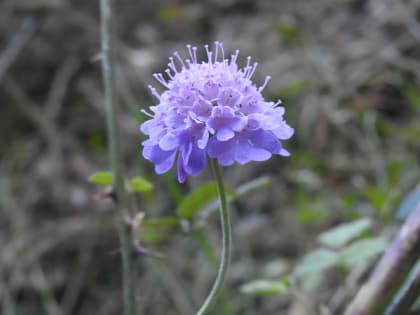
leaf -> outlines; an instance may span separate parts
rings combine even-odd
[[[93,130],[90,134],[88,140],[89,145],[93,148],[95,149],[99,149],[104,148],[105,144],[105,141],[104,136],[102,131],[98,130]]]
[[[381,237],[364,239],[363,239],[352,244],[339,253],[339,262],[347,267],[351,267],[363,264],[367,262],[374,257],[381,253],[386,249],[388,245],[388,241]]]
[[[157,243],[166,240],[171,237],[175,231],[174,230],[178,227],[180,223],[178,218],[174,217],[163,217],[161,218],[155,218],[141,221],[140,229],[141,233],[139,234],[140,240],[146,242]]]
[[[176,227],[179,225],[179,221],[177,218],[173,217],[162,217],[164,218],[160,218],[145,220],[143,220],[141,226],[145,228],[171,228]]]
[[[112,185],[113,181],[113,176],[111,172],[109,171],[99,171],[101,172],[96,172],[91,175],[88,179],[88,181],[94,184],[102,185],[104,186],[108,186]]]
[[[132,191],[139,192],[139,193],[151,191],[153,188],[153,187],[152,183],[151,183],[142,177],[136,177],[130,180],[130,189],[131,187]]]
[[[210,243],[202,229],[193,229],[192,231],[192,235],[197,243],[200,249],[205,255],[208,261],[209,262],[215,267],[217,267],[217,261],[213,248]]]
[[[372,227],[372,221],[368,218],[364,218],[348,223],[342,224],[332,229],[326,231],[319,235],[318,240],[324,245],[334,248],[338,248],[342,247],[360,236]]]
[[[241,293],[252,294],[262,296],[278,295],[282,294],[289,293],[291,289],[291,284],[289,279],[287,277],[279,281],[259,280],[253,281],[245,284],[240,287]]]
[[[168,239],[169,239],[172,234],[170,229],[165,228],[161,229],[149,228],[145,228],[141,236],[141,241],[153,243],[156,243],[164,241]]]
[[[284,98],[289,98],[294,97],[302,93],[308,85],[308,82],[304,80],[292,80],[294,81],[289,81],[285,86],[280,89],[279,94]]]
[[[388,189],[381,187],[371,186],[367,186],[363,191],[363,193],[368,200],[376,209],[380,213],[386,203],[388,195]]]
[[[399,184],[401,175],[404,170],[405,166],[402,161],[394,160],[389,162],[386,173],[387,183],[390,186],[394,186]]]
[[[298,28],[294,26],[283,24],[278,24],[276,27],[276,29],[278,33],[285,41],[290,43],[294,42],[298,42],[300,38],[300,32]]]
[[[171,173],[168,172],[164,174],[163,173],[162,177],[169,191],[170,195],[174,201],[176,205],[179,205],[183,198],[183,194],[181,188],[181,187],[174,177]]]
[[[158,20],[159,20],[163,22],[171,22],[179,19],[182,17],[182,13],[181,9],[175,6],[168,6],[161,8],[158,12],[157,16]]]
[[[177,214],[180,218],[185,219],[192,220],[200,209],[216,198],[218,195],[217,186],[216,182],[213,181],[206,183],[201,186],[187,195],[181,202],[178,207],[176,211]],[[228,195],[233,195],[234,193],[230,191],[226,191]]]
[[[404,89],[405,94],[409,100],[411,105],[415,108],[420,109],[420,95],[419,88],[414,86],[409,86]]]
[[[270,187],[272,183],[271,182],[270,178],[267,176],[261,176],[244,183],[236,189],[234,193],[233,192],[229,192],[229,193],[234,194],[238,197],[241,196],[246,195],[252,191],[266,188]]]
[[[399,132],[405,141],[414,146],[418,145],[418,141],[420,138],[420,126],[419,124],[414,122],[414,123],[409,124],[399,130]]]
[[[295,267],[293,274],[297,277],[301,277],[306,276],[324,271],[326,269],[337,265],[338,259],[338,255],[336,252],[326,249],[321,248],[313,251],[304,256],[303,260]]]
[[[264,266],[263,270],[263,274],[267,277],[278,277],[284,274],[289,270],[290,264],[286,259],[279,258],[271,261]]]
[[[296,218],[300,223],[306,224],[310,224],[322,222],[326,221],[327,215],[325,211],[325,210],[313,208],[307,207],[309,208],[303,207],[299,207],[296,212],[295,214]]]

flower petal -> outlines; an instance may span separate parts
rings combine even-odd
[[[170,157],[161,163],[155,165],[155,170],[157,174],[161,174],[165,173],[171,169],[174,163],[176,155],[176,152],[173,153],[173,154],[169,156]]]
[[[248,139],[241,139],[237,144],[235,152],[235,160],[240,164],[245,164],[251,161],[263,161],[268,160],[271,156],[272,155],[269,151],[251,145],[247,140]]]
[[[183,162],[181,156],[178,156],[177,164],[177,168],[178,182],[180,183],[184,183],[186,179],[187,174],[186,173],[183,166]]]
[[[252,132],[251,131],[249,136],[251,141],[254,146],[262,148],[272,153],[277,154],[279,153],[281,149],[281,145],[279,140],[276,137],[271,131],[259,130],[256,131]]]
[[[294,133],[294,129],[285,123],[281,126],[271,131],[280,139],[282,140],[286,140],[290,138]]]
[[[225,141],[229,140],[233,138],[235,134],[231,129],[227,128],[222,128],[218,130],[216,135],[217,139],[217,140],[221,141]]]
[[[192,176],[196,176],[200,174],[204,169],[206,165],[206,155],[205,151],[200,149],[197,147],[193,146],[188,161],[183,160],[184,164],[183,165],[186,172],[188,174]]]
[[[168,159],[171,154],[175,151],[165,151],[161,149],[160,149],[159,145],[155,145],[153,146],[145,146],[143,149],[143,156],[147,159],[151,161],[156,164],[159,164],[163,162],[167,159]]]
[[[159,144],[160,148],[167,151],[177,149],[175,148],[179,147],[179,138],[178,134],[170,132],[168,132],[160,139]]]
[[[209,139],[209,140],[207,148],[207,153],[208,153],[210,157],[218,157],[218,156],[231,150],[234,146],[234,139],[227,141],[220,142],[214,137],[213,137]]]

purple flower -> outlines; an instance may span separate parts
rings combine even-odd
[[[143,156],[155,164],[155,169],[158,174],[167,172],[177,162],[178,182],[184,182],[187,175],[194,176],[198,175],[205,169],[207,156],[217,159],[220,165],[227,166],[236,162],[243,164],[253,161],[266,161],[274,154],[288,156],[289,152],[283,148],[280,140],[290,139],[294,131],[283,119],[285,108],[278,106],[281,102],[266,102],[261,93],[271,77],[267,76],[262,86],[258,87],[250,80],[257,67],[257,63],[252,64],[249,56],[246,64],[242,69],[237,66],[238,50],[229,58],[225,58],[222,42],[216,42],[214,51],[210,50],[206,44],[207,62],[198,62],[197,57],[197,48],[187,45],[190,59],[183,60],[177,52],[171,57],[166,71],[167,79],[160,73],[153,76],[167,89],[160,95],[155,88],[149,86],[152,94],[158,98],[160,104],[150,107],[151,113],[145,113],[152,118],[143,123],[140,128],[143,133],[149,136],[149,139],[143,142]],[[177,67],[175,60],[179,63]]]

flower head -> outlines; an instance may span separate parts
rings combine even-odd
[[[283,119],[285,108],[278,106],[282,101],[272,102],[265,101],[261,93],[271,77],[267,76],[262,86],[258,87],[250,80],[257,67],[257,63],[252,64],[249,56],[246,64],[242,69],[237,66],[238,51],[226,59],[222,43],[216,42],[212,52],[206,44],[207,61],[199,62],[197,58],[197,48],[187,45],[190,59],[183,60],[177,51],[170,59],[166,73],[167,79],[160,73],[154,75],[155,79],[167,89],[160,95],[154,87],[149,86],[152,93],[159,101],[158,105],[149,107],[152,113],[144,112],[152,118],[143,123],[139,129],[150,138],[143,142],[143,156],[155,164],[155,169],[158,174],[166,172],[176,163],[178,172],[178,180],[183,183],[188,175],[195,176],[200,174],[206,166],[206,157],[216,158],[221,166],[229,166],[236,162],[243,164],[253,161],[267,161],[273,154],[288,156],[289,152],[283,148],[280,140],[289,139],[293,134],[293,129]]]

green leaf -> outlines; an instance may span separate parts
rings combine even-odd
[[[420,109],[420,92],[419,87],[411,86],[409,86],[405,88],[405,94],[409,100],[411,105],[415,108]]]
[[[175,6],[168,6],[161,8],[158,12],[157,16],[158,20],[159,20],[163,22],[170,22],[175,21],[181,18],[182,17],[182,13],[181,9]]]
[[[298,42],[300,39],[300,32],[298,28],[294,26],[283,24],[279,24],[275,27],[278,33],[285,41],[289,43]]]
[[[164,218],[160,218],[145,220],[142,221],[141,226],[145,228],[171,228],[179,226],[179,221],[177,218],[173,217],[162,217]]]
[[[402,128],[400,128],[399,132],[404,139],[406,141],[414,146],[418,145],[418,139],[420,139],[420,126],[418,123],[414,122],[414,123],[409,124]]]
[[[319,241],[324,245],[334,248],[338,248],[342,247],[360,236],[365,232],[369,230],[372,226],[372,221],[368,218],[364,218],[348,223],[342,224],[332,229],[326,231],[319,235]]]
[[[162,174],[162,177],[169,191],[170,195],[174,201],[176,205],[179,205],[183,198],[183,194],[181,188],[181,187],[174,177],[170,172],[169,172]]]
[[[327,212],[326,214],[325,210],[320,209],[316,209],[303,207],[299,207],[296,212],[295,214],[296,218],[300,223],[307,224],[311,224],[316,223],[323,222],[325,221],[327,217]]]
[[[101,172],[96,172],[91,175],[88,179],[88,181],[94,184],[102,185],[104,186],[108,186],[112,185],[113,181],[113,176],[111,172],[107,171],[99,171]]]
[[[153,187],[152,183],[151,183],[142,177],[136,177],[130,180],[130,187],[132,190],[133,191],[142,193],[143,192],[147,192],[152,190],[153,188]]]
[[[100,149],[104,148],[105,144],[105,138],[102,131],[98,130],[93,130],[89,135],[88,141],[90,146],[95,149]]]
[[[179,219],[175,217],[164,217],[160,218],[155,218],[141,221],[141,226],[139,230],[142,233],[139,233],[140,240],[146,242],[156,243],[167,240],[174,234],[175,230],[179,225]]]
[[[284,274],[289,270],[290,266],[290,264],[288,260],[281,258],[279,258],[271,261],[264,266],[263,270],[263,274],[267,277],[271,278],[278,277]]]
[[[205,255],[207,259],[207,261],[211,263],[214,267],[217,267],[217,261],[213,248],[210,243],[202,229],[193,229],[192,231],[192,235],[197,243],[200,249]]]
[[[393,186],[397,185],[400,181],[401,175],[404,170],[405,166],[403,162],[401,161],[395,160],[391,160],[393,161],[390,161],[388,166],[386,175],[388,186]]]
[[[177,214],[180,218],[185,219],[192,220],[200,209],[216,198],[217,198],[218,194],[217,186],[216,182],[212,181],[207,183],[206,183],[201,186],[187,195],[181,202],[178,207],[176,211]],[[228,196],[233,194],[231,191],[227,191]]]
[[[377,211],[381,212],[381,211],[385,204],[387,200],[388,194],[388,190],[383,187],[369,186],[363,190],[363,193],[370,203],[375,207]]]
[[[367,262],[374,257],[382,253],[386,249],[388,245],[388,241],[380,237],[375,238],[363,239],[359,241],[355,242],[348,247],[341,251],[339,255],[339,262],[347,267],[352,267],[358,265],[363,264]]]
[[[289,81],[285,86],[280,89],[279,94],[281,97],[285,98],[289,98],[294,97],[302,93],[308,85],[308,82],[304,80],[292,80],[294,81]]]
[[[255,190],[258,190],[270,187],[272,183],[271,182],[270,178],[267,176],[262,176],[253,179],[239,186],[235,191],[235,192],[228,191],[228,194],[236,195],[236,197],[246,195]]]
[[[289,278],[286,277],[280,281],[256,280],[242,285],[240,289],[242,293],[251,294],[262,296],[278,295],[282,294],[289,293],[291,289],[291,284]]]
[[[141,241],[153,243],[156,243],[164,241],[170,238],[172,230],[170,229],[165,228],[161,229],[151,228],[145,228],[141,236]]]
[[[338,259],[338,254],[333,251],[321,248],[313,251],[304,256],[303,260],[295,267],[293,274],[297,277],[301,277],[306,276],[324,271],[326,269],[337,265]]]

